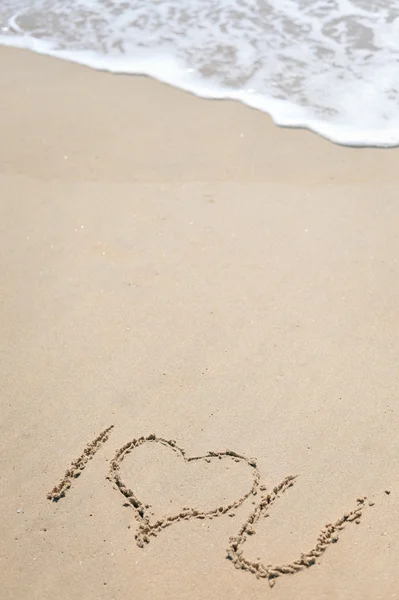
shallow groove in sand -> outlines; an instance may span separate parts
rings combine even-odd
[[[248,458],[231,450],[223,452],[209,452],[203,456],[188,457],[183,449],[178,446],[174,440],[168,440],[152,434],[146,437],[135,439],[127,443],[118,450],[110,465],[109,479],[113,481],[134,511],[135,517],[139,525],[135,538],[137,545],[141,547],[150,542],[150,537],[156,537],[162,530],[179,521],[195,519],[211,519],[228,513],[242,504],[250,495],[256,495],[260,480],[260,474],[256,466],[256,459]],[[163,517],[152,523],[146,513],[146,505],[137,497],[133,491],[126,486],[121,477],[120,470],[120,465],[124,458],[136,448],[146,443],[157,443],[169,447],[187,463],[204,460],[208,462],[212,460],[232,459],[237,462],[246,462],[253,472],[253,479],[251,488],[243,495],[236,500],[208,511],[203,511],[193,508],[184,508],[177,514]]]
[[[111,426],[102,431],[92,442],[88,443],[81,456],[72,461],[71,465],[58,485],[53,488],[52,491],[47,494],[48,499],[56,502],[65,496],[65,495],[70,488],[74,479],[79,477],[86,465],[88,461],[92,459],[101,446],[107,441],[110,433],[114,426],[112,424]]]
[[[293,486],[296,477],[290,476],[284,479],[273,491],[262,499],[239,530],[237,536],[230,538],[226,557],[231,560],[236,568],[250,572],[258,578],[268,579],[269,584],[272,588],[277,578],[283,575],[291,575],[299,572],[315,564],[317,558],[321,557],[330,545],[338,541],[338,532],[344,529],[348,523],[353,522],[359,523],[364,510],[366,497],[358,498],[356,508],[352,511],[345,514],[335,522],[326,524],[320,532],[315,545],[310,551],[301,554],[300,558],[292,562],[280,565],[264,564],[260,562],[252,561],[245,558],[242,547],[249,536],[256,533],[254,527],[261,517],[266,518],[269,510],[279,497],[283,493]]]

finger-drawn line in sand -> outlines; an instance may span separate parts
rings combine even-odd
[[[291,575],[310,567],[315,564],[316,560],[325,552],[329,545],[338,541],[338,531],[343,530],[349,522],[359,523],[365,506],[365,498],[359,498],[355,510],[345,514],[335,522],[326,524],[319,534],[315,545],[309,552],[302,554],[300,558],[290,563],[279,565],[265,564],[245,559],[242,548],[248,536],[256,533],[254,527],[261,517],[268,517],[268,511],[282,493],[294,485],[295,477],[289,476],[273,489],[273,492],[264,497],[241,527],[237,536],[230,538],[226,557],[231,560],[236,568],[250,572],[258,578],[268,579],[269,585],[273,587],[277,578],[283,575]]]
[[[139,525],[135,538],[138,546],[142,547],[150,542],[150,537],[156,537],[162,530],[179,521],[195,519],[212,519],[228,513],[233,516],[232,510],[242,505],[248,497],[266,489],[264,485],[260,486],[260,475],[254,458],[249,458],[230,450],[223,452],[209,452],[202,456],[188,457],[183,449],[178,446],[174,440],[170,440],[152,435],[134,439],[118,449],[110,464],[110,469],[107,477],[125,497],[127,503],[133,508],[135,517]],[[176,515],[162,517],[152,524],[146,512],[147,506],[124,483],[120,474],[120,466],[124,458],[136,448],[147,443],[157,443],[169,447],[187,463],[203,460],[209,462],[213,459],[232,459],[237,462],[244,462],[253,469],[252,486],[243,496],[229,504],[204,512],[194,508],[184,508]],[[265,518],[269,516],[269,510],[279,497],[294,485],[296,476],[288,476],[268,494],[264,496],[241,527],[237,535],[230,538],[226,556],[236,568],[252,573],[258,578],[267,579],[271,588],[275,583],[276,579],[283,575],[292,575],[312,566],[324,553],[331,544],[338,541],[338,532],[344,529],[349,522],[359,523],[366,505],[366,497],[358,499],[356,508],[333,523],[329,523],[321,531],[313,548],[293,562],[281,565],[265,565],[245,558],[242,548],[249,536],[256,533],[254,528],[261,517]],[[86,447],[82,455],[73,461],[59,484],[47,495],[48,499],[56,502],[65,496],[74,479],[80,475],[87,463],[107,440],[113,425],[103,431],[91,442]],[[369,503],[370,507],[374,505],[373,501]]]
[[[256,466],[256,459],[246,457],[230,450],[223,452],[209,452],[205,455],[194,457],[188,457],[183,449],[178,446],[174,440],[169,440],[152,435],[132,440],[119,449],[110,464],[109,480],[112,480],[134,510],[135,517],[139,525],[135,538],[138,546],[142,547],[150,542],[150,537],[156,537],[162,530],[179,521],[195,519],[211,519],[228,513],[241,505],[250,495],[256,495],[260,480],[260,474]],[[184,508],[177,514],[161,518],[152,524],[146,512],[146,505],[142,503],[132,490],[125,485],[120,474],[120,465],[124,458],[136,448],[147,443],[158,443],[170,448],[187,463],[204,460],[209,461],[213,459],[232,459],[238,462],[245,462],[253,469],[253,480],[251,488],[241,497],[237,500],[208,511],[201,511],[194,508]]]
[[[66,492],[71,486],[74,479],[78,478],[89,460],[92,459],[103,443],[107,442],[110,432],[114,426],[112,425],[101,432],[92,442],[88,443],[84,451],[80,457],[72,461],[70,468],[66,471],[64,476],[58,485],[53,488],[51,492],[46,495],[48,499],[56,502],[65,496]]]

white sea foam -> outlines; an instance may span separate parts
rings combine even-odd
[[[399,146],[399,0],[0,0],[0,44],[22,47],[112,72],[145,74],[204,97],[237,99],[248,105],[269,113],[278,125],[309,128],[337,143],[352,145]]]

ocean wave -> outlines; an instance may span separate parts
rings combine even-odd
[[[3,0],[0,10],[0,43],[29,49],[111,72],[148,75],[203,97],[235,99],[270,114],[276,123],[283,126],[308,128],[337,143],[360,146],[399,146],[399,0],[276,0],[151,0],[72,0]]]

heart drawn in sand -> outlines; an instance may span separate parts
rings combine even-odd
[[[132,440],[118,450],[110,465],[109,479],[114,482],[116,486],[125,498],[127,503],[132,507],[139,526],[135,537],[137,544],[141,547],[150,542],[151,537],[155,537],[164,529],[173,524],[183,520],[214,518],[228,513],[242,504],[250,495],[256,495],[260,480],[260,474],[257,468],[255,459],[248,458],[230,450],[222,452],[209,452],[202,456],[188,457],[183,449],[177,446],[175,440],[168,440],[152,435]],[[216,460],[227,460],[244,463],[252,469],[252,484],[246,493],[236,500],[232,500],[226,504],[205,511],[194,508],[184,508],[174,515],[164,516],[151,523],[148,507],[143,501],[139,499],[133,490],[127,487],[121,476],[120,467],[125,457],[143,444],[159,444],[170,449],[187,464],[202,461],[210,462]]]

